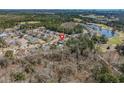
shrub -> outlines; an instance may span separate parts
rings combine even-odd
[[[119,79],[117,77],[113,76],[111,72],[109,72],[109,70],[105,67],[101,67],[103,68],[99,68],[95,69],[93,73],[95,75],[93,75],[96,81],[98,81],[100,83],[115,83],[119,82]]]
[[[5,58],[6,57],[10,59],[13,59],[14,55],[13,56],[13,51],[11,50],[7,50],[5,54]]]
[[[121,75],[119,78],[120,83],[124,83],[124,75]]]
[[[36,82],[39,83],[47,83],[48,77],[43,75],[36,75],[35,78],[36,78]]]
[[[33,73],[34,71],[34,69],[32,65],[27,65],[25,68],[25,72],[28,73]]]
[[[8,46],[7,45],[5,41],[5,39],[4,41],[1,37],[0,40],[0,48],[4,48]]]
[[[0,59],[0,64],[1,68],[4,68],[8,66],[8,61],[5,59]]]
[[[11,76],[12,80],[15,81],[21,81],[26,79],[25,76],[25,74],[21,72],[15,72],[17,73],[12,73]]]
[[[123,63],[120,67],[120,69],[124,74],[124,65]]]

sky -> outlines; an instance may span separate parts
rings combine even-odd
[[[0,9],[124,9],[124,0],[0,0]]]

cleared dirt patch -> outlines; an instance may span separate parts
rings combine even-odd
[[[72,29],[77,26],[77,23],[71,22],[65,22],[67,23],[62,23],[61,26],[62,27],[66,29]]]

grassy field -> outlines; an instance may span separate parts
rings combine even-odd
[[[113,37],[108,40],[108,44],[111,45],[115,44],[118,45],[116,44],[120,45],[122,42],[121,38],[117,36]]]
[[[96,24],[99,26],[103,28],[104,29],[110,29],[110,27],[104,24]]]
[[[111,45],[115,44],[115,45],[119,44],[119,45],[123,43],[124,37],[124,33],[123,32],[119,32],[117,33],[118,35],[113,37],[108,40],[108,44]]]
[[[20,22],[20,24],[27,24],[25,23],[30,24],[36,24],[41,22],[39,21],[29,21],[27,22]]]
[[[121,45],[123,43],[124,39],[124,33],[122,32],[117,32],[118,35],[115,36],[111,38],[108,38],[108,40],[107,44],[103,44],[96,46],[96,50],[97,48],[99,52],[107,52],[107,47],[113,47],[117,45]]]

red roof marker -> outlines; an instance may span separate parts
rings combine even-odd
[[[64,40],[64,33],[62,33],[58,36],[60,36],[60,40]]]

